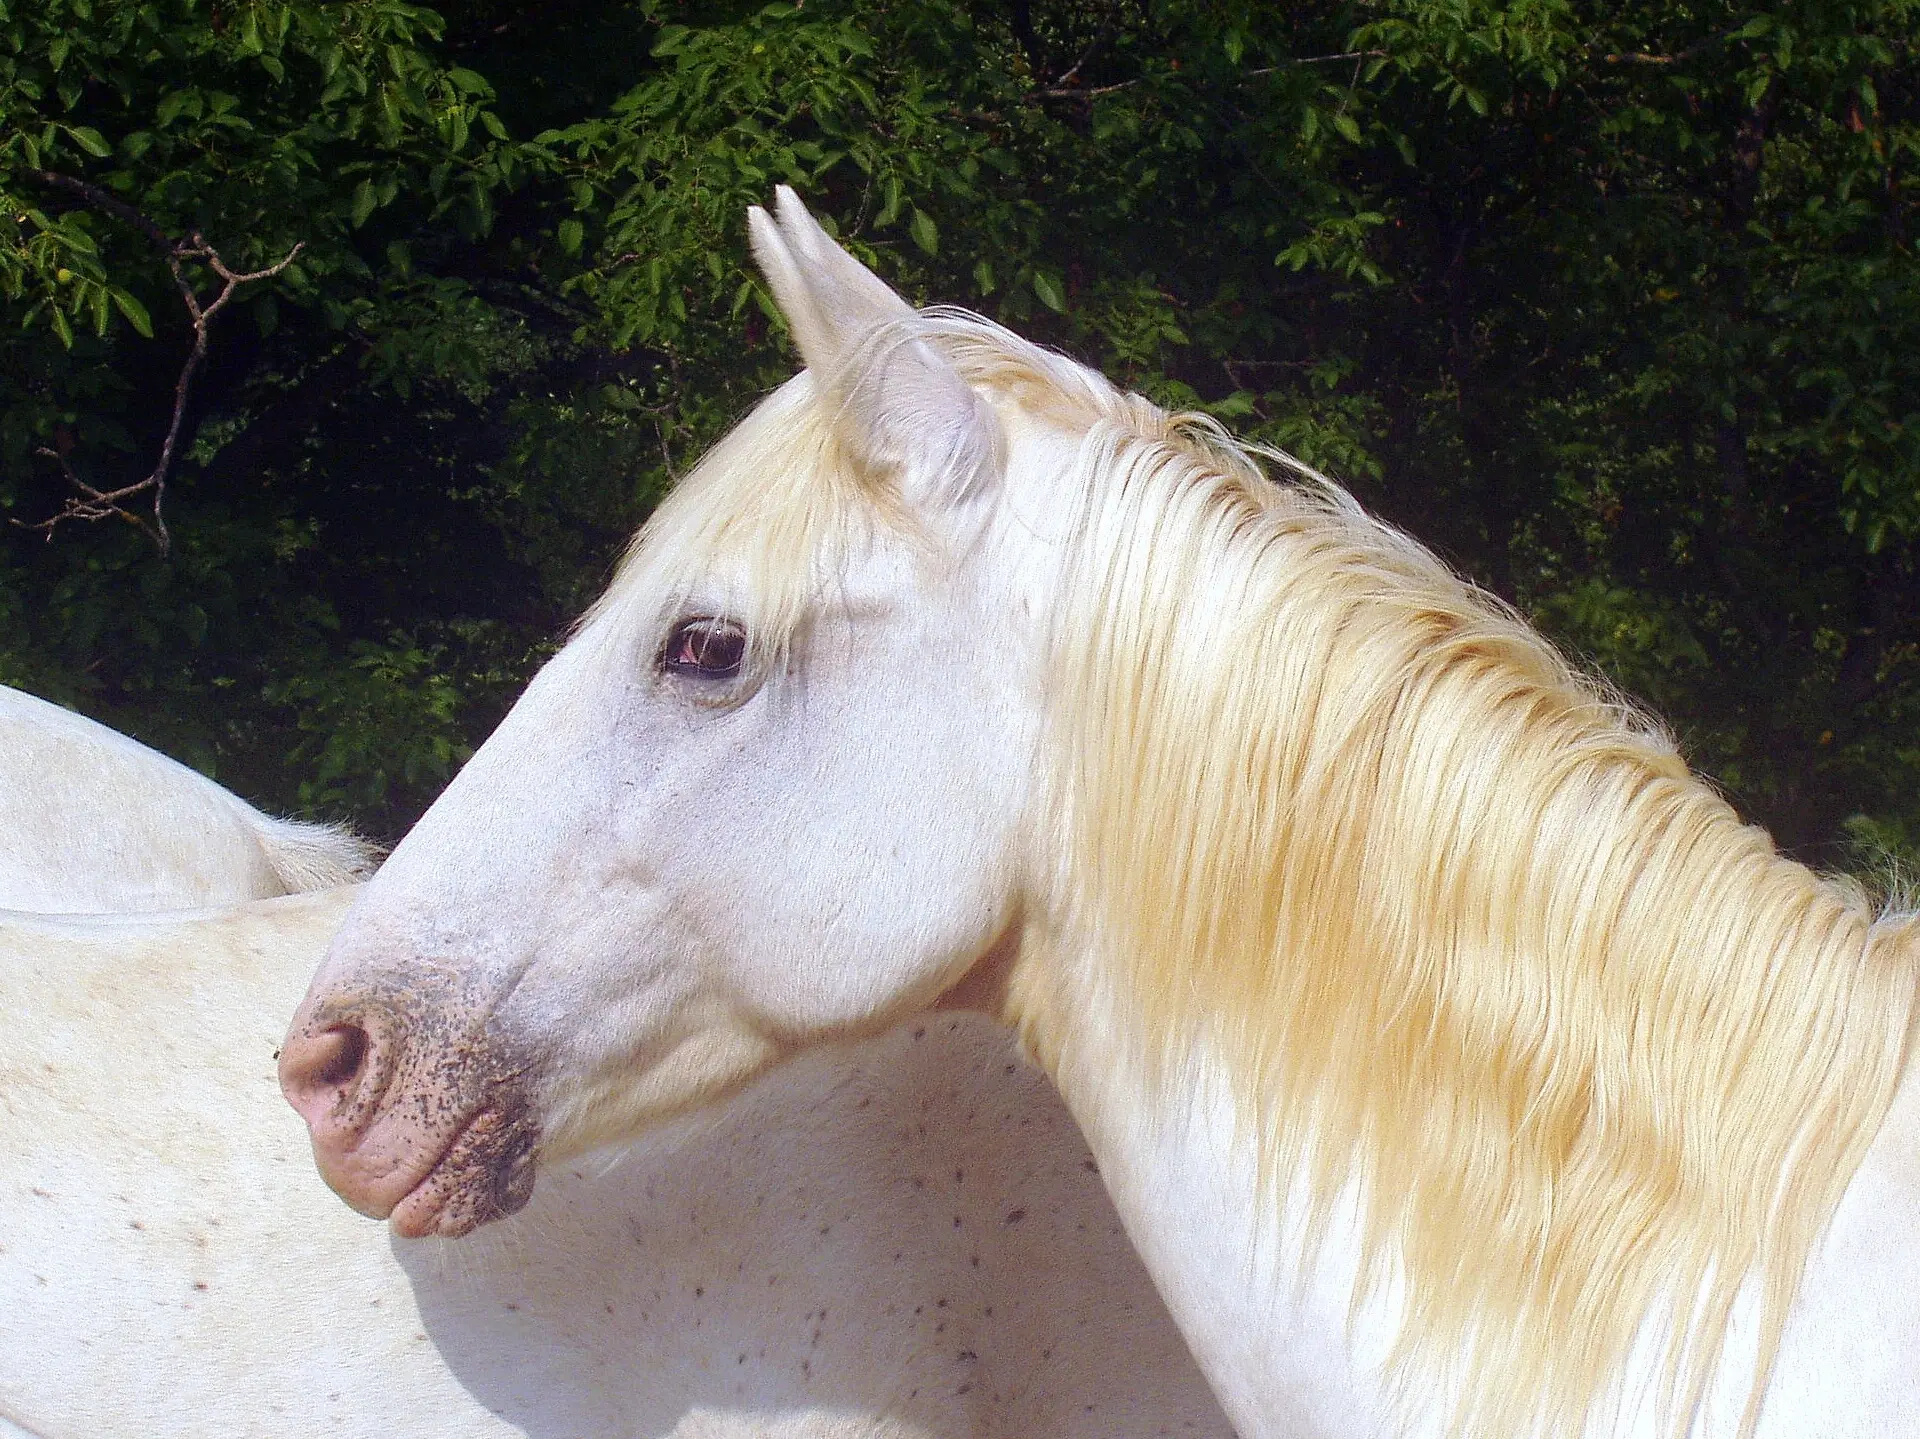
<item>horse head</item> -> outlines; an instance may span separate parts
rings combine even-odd
[[[615,1139],[737,1087],[798,1044],[872,1030],[937,998],[1007,935],[1021,909],[1022,840],[1040,676],[1035,644],[1021,622],[1045,547],[1006,507],[1007,419],[945,357],[931,325],[831,240],[788,190],[773,215],[752,211],[752,243],[807,364],[705,459],[642,532],[610,591],[378,873],[332,947],[293,1023],[280,1063],[284,1090],[309,1123],[319,1168],[347,1202],[409,1234],[457,1234],[526,1202],[536,1160]]]

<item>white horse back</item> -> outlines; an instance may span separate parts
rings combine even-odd
[[[0,1412],[41,1439],[324,1433],[470,1439],[522,1434],[541,1439],[948,1439],[959,1436],[1227,1435],[1230,1431],[1126,1241],[1074,1125],[1039,1074],[1018,1064],[1004,1035],[972,1017],[929,1016],[870,1043],[807,1054],[718,1111],[624,1155],[550,1170],[525,1212],[471,1240],[403,1242],[342,1206],[315,1175],[304,1130],[274,1082],[278,1035],[351,896],[339,890],[184,918],[0,918]]]
[[[16,690],[0,688],[0,908],[49,913],[150,911],[214,906],[338,885],[365,876],[371,853],[357,838],[331,827],[270,818],[193,770],[92,720]]]

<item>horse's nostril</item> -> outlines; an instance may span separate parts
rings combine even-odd
[[[354,1025],[338,1025],[315,1037],[315,1052],[310,1062],[309,1074],[316,1085],[328,1088],[346,1087],[358,1076],[370,1046],[366,1030]]]
[[[292,1038],[282,1051],[280,1066],[281,1085],[288,1100],[313,1126],[338,1127],[353,1124],[339,1106],[351,1095],[357,1094],[373,1053],[374,1041],[368,1029],[356,1023],[337,1023],[321,1031]]]

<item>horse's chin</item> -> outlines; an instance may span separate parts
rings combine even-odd
[[[532,1196],[537,1165],[539,1128],[530,1115],[492,1106],[480,1109],[457,1133],[438,1160],[387,1216],[393,1233],[404,1238],[456,1238],[523,1208]]]
[[[555,1164],[596,1149],[631,1143],[674,1121],[727,1100],[789,1054],[790,1048],[746,1023],[730,1019],[679,1036],[646,1065],[607,1064],[594,1074],[549,1086],[539,1147],[542,1160]]]

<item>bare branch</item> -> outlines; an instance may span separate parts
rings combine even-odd
[[[80,197],[91,207],[117,218],[139,230],[164,251],[171,251],[175,242],[154,222],[139,211],[101,188],[72,176],[43,170],[27,170],[26,174],[38,183],[49,188],[65,190]]]
[[[59,523],[70,519],[97,520],[117,515],[138,524],[154,541],[163,559],[170,553],[170,534],[163,511],[166,486],[195,376],[207,356],[211,322],[230,301],[240,286],[276,277],[287,269],[305,248],[300,241],[279,262],[258,271],[238,272],[230,268],[216,249],[197,229],[185,240],[173,239],[149,217],[102,189],[80,179],[55,172],[30,171],[39,183],[75,194],[91,206],[139,230],[162,249],[194,330],[193,346],[177,377],[168,428],[156,464],[143,480],[109,491],[98,490],[78,477],[64,451],[42,448],[37,453],[54,459],[78,495],[68,497],[59,513],[37,524],[13,521],[19,527],[45,531],[50,540]],[[216,297],[205,303],[185,267],[190,263],[204,264],[222,283]],[[128,510],[122,501],[149,491],[152,496],[150,521]]]
[[[30,523],[16,519],[11,522],[17,527],[44,532],[50,542],[58,525],[67,520],[95,521],[118,517],[140,526],[165,553],[165,539],[146,519],[124,508],[119,501],[145,489],[148,482],[143,481],[111,491],[102,492],[81,479],[64,453],[52,447],[36,447],[36,454],[53,460],[71,485],[80,492],[79,497],[68,497],[59,513],[38,523]]]

